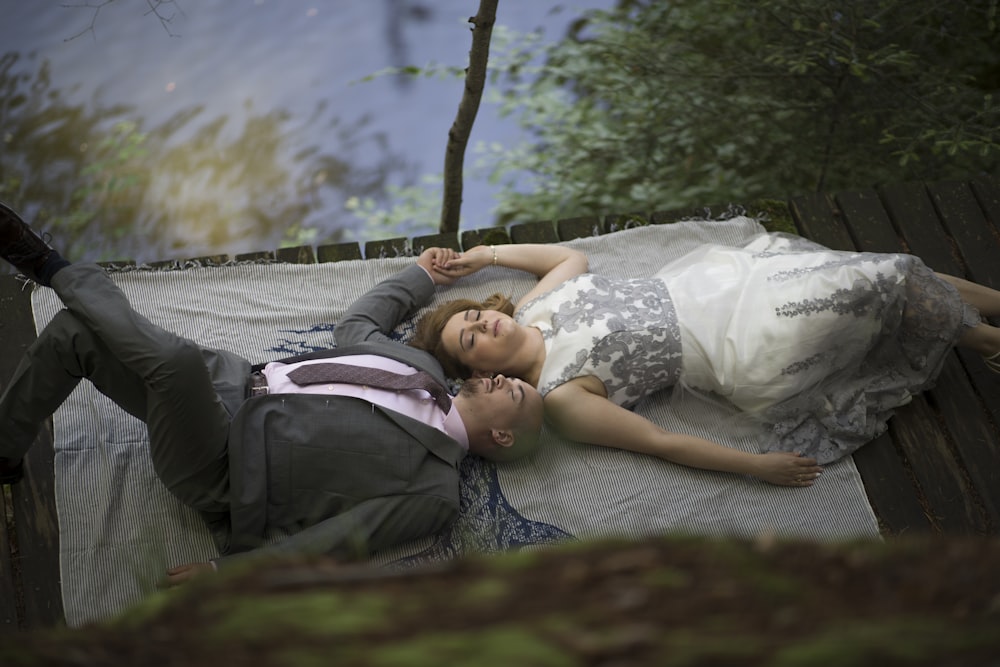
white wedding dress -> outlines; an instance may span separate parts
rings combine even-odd
[[[650,279],[621,281],[585,273],[524,305],[515,315],[520,323],[541,329],[548,353],[539,384],[542,395],[572,378],[591,374],[603,379],[610,400],[628,407],[650,392],[677,384],[722,397],[769,428],[763,449],[795,451],[827,463],[850,453],[882,432],[893,410],[933,383],[946,355],[964,330],[980,322],[977,311],[960,300],[957,290],[934,275],[918,258],[909,255],[835,252],[794,236],[763,233],[741,248],[707,244],[664,267]]]

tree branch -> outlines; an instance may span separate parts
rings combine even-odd
[[[454,121],[449,131],[445,158],[443,195],[440,229],[441,233],[458,232],[462,200],[464,156],[470,134],[477,114],[485,84],[491,34],[495,19],[498,0],[481,0],[477,15],[469,19],[473,34],[464,92]]]
[[[145,13],[155,15],[168,35],[175,38],[179,36],[171,31],[170,25],[178,13],[184,15],[176,0],[145,0],[149,10]],[[89,25],[78,33],[64,39],[64,41],[71,41],[89,32],[96,41],[96,33],[95,29],[98,18],[102,10],[107,6],[116,2],[118,0],[84,0],[75,4],[67,3],[61,5],[65,8],[90,9],[94,10]],[[173,5],[174,11],[169,16],[161,12],[162,5]]]

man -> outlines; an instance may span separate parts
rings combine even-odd
[[[336,328],[337,348],[256,366],[230,352],[205,348],[158,327],[132,309],[125,296],[98,265],[68,263],[10,209],[0,203],[0,255],[28,277],[54,289],[67,308],[57,314],[26,353],[0,399],[0,483],[15,483],[21,476],[23,459],[42,424],[83,377],[148,427],[153,468],[169,491],[215,526],[227,525],[217,561],[184,565],[168,570],[168,583],[176,584],[235,560],[272,553],[329,554],[349,559],[442,530],[458,515],[458,464],[467,451],[501,461],[529,452],[536,442],[542,421],[542,399],[530,385],[500,376],[468,382],[453,402],[441,388],[445,380],[439,364],[429,354],[390,340],[387,335],[400,321],[432,298],[436,285],[452,282],[438,267],[453,253],[437,248],[424,252],[415,264],[377,286],[354,304]],[[392,389],[352,380],[314,380],[295,372],[324,362],[324,367],[372,367],[406,376],[421,370],[435,379],[427,388]],[[286,534],[276,545],[266,537]]]

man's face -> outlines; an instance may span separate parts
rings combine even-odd
[[[537,432],[541,427],[543,416],[543,398],[533,386],[517,378],[507,378],[501,374],[491,378],[470,378],[463,383],[460,393],[477,402],[482,410],[491,416],[492,428],[530,431]]]

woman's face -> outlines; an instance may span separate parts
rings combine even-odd
[[[488,373],[496,373],[506,370],[509,362],[514,353],[521,345],[521,327],[509,316],[496,310],[468,310],[452,315],[442,330],[442,342],[446,352],[473,370]]]

